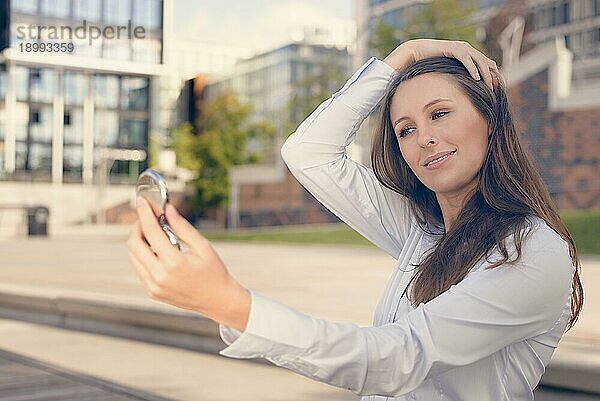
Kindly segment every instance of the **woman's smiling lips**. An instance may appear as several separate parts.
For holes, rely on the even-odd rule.
[[[439,157],[438,158],[431,161],[423,167],[427,169],[436,169],[440,167],[457,152],[455,151],[451,151],[451,152]]]

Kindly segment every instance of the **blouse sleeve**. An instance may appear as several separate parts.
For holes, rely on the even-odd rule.
[[[398,396],[412,391],[427,379],[437,376],[450,369],[470,364],[492,354],[509,345],[550,331],[569,311],[569,299],[573,269],[566,243],[550,228],[542,228],[533,232],[523,245],[523,253],[520,261],[490,269],[479,269],[470,273],[466,278],[429,302],[422,304],[395,322],[380,327],[360,327],[354,324],[334,322],[313,318],[253,292],[250,316],[246,331],[234,333],[228,327],[220,326],[222,337],[230,345],[219,354],[236,358],[263,358],[312,379],[350,390],[359,395],[377,395]]]
[[[281,154],[290,171],[303,186],[320,202],[356,231],[395,258],[397,258],[410,230],[411,219],[407,199],[399,194],[382,185],[376,178],[371,169],[349,158],[345,148],[352,143],[361,124],[382,98],[387,85],[395,73],[394,69],[382,61],[372,58],[359,69],[338,92],[324,102],[307,118],[287,140],[282,147]]]

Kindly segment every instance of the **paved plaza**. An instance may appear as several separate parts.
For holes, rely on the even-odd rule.
[[[1,347],[8,351],[56,364],[65,368],[172,399],[183,400],[211,399],[216,401],[241,399],[250,400],[357,400],[353,394],[268,365],[230,359],[215,355],[91,333],[85,333],[43,325],[43,314],[28,313],[28,321],[0,320]],[[369,327],[375,306],[394,267],[394,259],[376,248],[339,246],[273,245],[215,242],[213,245],[232,273],[243,285],[311,315],[337,321],[348,321]],[[0,302],[26,296],[30,303],[42,301],[58,306],[62,300],[81,301],[81,305],[120,305],[119,313],[143,309],[159,312],[166,316],[180,316],[182,311],[149,299],[127,258],[126,242],[128,226],[83,229],[54,233],[48,238],[19,238],[0,242],[3,259],[0,275]],[[566,380],[579,386],[597,386],[600,371],[600,297],[594,289],[600,285],[600,259],[583,257],[583,279],[586,292],[586,304],[577,326],[564,337],[541,383],[561,386]],[[15,317],[5,303],[2,316]],[[576,398],[573,394],[568,400],[591,400],[596,398]],[[561,398],[539,398],[551,401]],[[355,296],[359,288],[361,297]]]

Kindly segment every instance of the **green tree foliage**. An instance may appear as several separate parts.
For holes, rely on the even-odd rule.
[[[379,58],[387,56],[398,44],[411,39],[424,38],[454,40],[464,40],[480,50],[484,47],[477,41],[476,36],[477,25],[472,21],[472,14],[476,9],[475,2],[471,0],[435,0],[425,4],[419,4],[404,10],[404,19],[406,23],[403,27],[395,28],[381,20],[377,24],[370,43]]]
[[[381,59],[385,58],[389,53],[397,47],[400,42],[396,38],[396,29],[382,20],[379,20],[376,26],[373,34],[370,38],[370,48],[374,49],[378,58]]]
[[[331,59],[317,65],[312,66],[310,71],[304,75],[305,76],[293,85],[293,91],[287,109],[288,120],[285,127],[285,132],[289,136],[305,118],[317,108],[319,104],[330,97],[333,93],[341,88],[347,77],[347,72],[340,62],[336,60]]]
[[[275,132],[272,124],[265,122],[250,122],[249,119],[252,109],[250,105],[242,103],[232,93],[222,93],[204,105],[201,125],[202,132],[194,133],[190,124],[185,124],[174,131],[173,142],[171,146],[176,153],[179,165],[196,173],[196,178],[192,181],[196,191],[191,203],[194,209],[202,209],[227,206],[229,197],[229,170],[234,165],[251,164],[260,162],[262,156],[256,152],[249,152],[247,146],[249,140],[254,140],[265,145],[272,144]]]

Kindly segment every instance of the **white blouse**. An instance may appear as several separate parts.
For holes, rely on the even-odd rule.
[[[417,227],[406,199],[380,184],[371,169],[348,158],[346,148],[353,140],[360,125],[383,96],[386,86],[396,73],[394,69],[373,57],[360,68],[340,90],[318,107],[283,145],[282,155],[291,172],[317,199],[350,226],[396,259],[397,266],[376,310],[373,327],[317,319],[290,308],[253,291],[249,320],[244,333],[220,325],[220,336],[228,346],[219,354],[235,358],[263,358],[307,377],[349,390],[369,401],[399,400],[440,401],[510,401],[533,400],[533,393],[566,327],[570,314],[570,290],[574,270],[566,242],[539,218],[533,218],[530,235],[524,240],[521,260],[485,271],[490,262],[483,260],[460,282],[427,303],[413,307],[402,294],[414,271],[412,264],[419,262],[433,247],[436,238]],[[500,254],[495,251],[489,261],[499,260]],[[511,241],[506,241],[509,251],[514,252]]]

